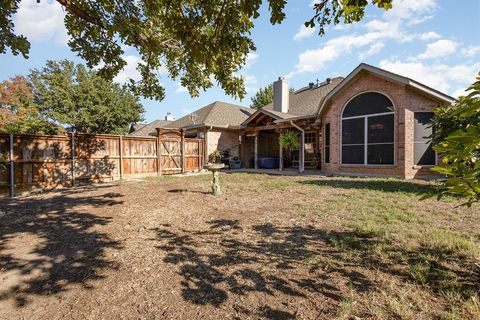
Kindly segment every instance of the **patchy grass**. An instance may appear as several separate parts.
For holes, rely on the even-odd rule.
[[[147,178],[141,181],[127,181],[111,186],[102,186],[7,200],[0,206],[0,258],[0,308],[6,318],[56,318],[60,313],[72,318],[115,318],[342,319],[480,319],[479,289],[480,285],[480,206],[460,207],[455,199],[418,201],[424,193],[435,193],[435,182],[364,178],[285,177],[245,173],[227,173],[220,176],[223,197],[210,196],[211,174],[183,177],[166,176]]]

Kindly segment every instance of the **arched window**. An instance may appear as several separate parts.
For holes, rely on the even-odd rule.
[[[342,124],[342,134],[341,141],[342,145],[341,154],[341,158],[342,164],[387,165],[394,165],[394,110],[393,103],[383,94],[372,92],[367,92],[359,95],[350,100],[343,110],[341,122]]]

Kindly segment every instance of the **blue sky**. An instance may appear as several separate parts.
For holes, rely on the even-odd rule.
[[[394,0],[394,9],[387,12],[371,7],[362,22],[354,25],[329,27],[325,36],[319,37],[314,30],[306,29],[301,25],[312,16],[311,0],[290,0],[286,8],[287,18],[281,25],[270,26],[267,6],[263,7],[261,17],[254,22],[253,38],[258,50],[249,54],[247,65],[240,72],[246,78],[247,96],[242,102],[225,95],[221,89],[214,87],[194,99],[176,82],[163,73],[161,81],[166,89],[166,97],[162,102],[142,100],[146,110],[145,117],[147,122],[164,117],[168,111],[178,118],[215,100],[230,102],[246,106],[250,105],[250,98],[258,88],[268,85],[280,76],[286,76],[292,88],[300,88],[317,79],[321,81],[328,77],[345,76],[362,61],[412,78],[451,95],[458,96],[462,90],[474,81],[475,76],[480,70],[480,22],[478,15],[480,8],[480,0]],[[20,56],[13,56],[9,53],[0,56],[0,81],[18,74],[28,75],[30,68],[41,68],[47,60],[71,59],[77,62],[83,62],[66,46],[67,36],[63,23],[63,9],[54,1],[41,1],[40,5],[33,0],[23,0],[15,18],[16,30],[28,37],[31,42],[30,58],[26,60]],[[139,77],[135,69],[138,58],[133,50],[125,50],[125,59],[129,64],[115,80],[121,82],[130,77]]]

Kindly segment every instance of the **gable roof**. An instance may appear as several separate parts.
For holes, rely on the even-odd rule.
[[[371,73],[381,78],[402,84],[410,87],[427,95],[450,104],[456,101],[454,98],[437,90],[423,84],[417,81],[385,70],[365,63],[362,63],[358,66],[344,79],[332,90],[323,98],[321,105],[318,111],[318,115],[321,113],[326,103],[337,93],[343,88],[353,79],[361,72],[364,71]]]
[[[268,116],[274,120],[282,120],[294,117],[296,116],[290,114],[267,109],[263,108],[259,108],[261,109],[258,109],[245,120],[241,125],[241,127],[244,127],[248,125],[252,120],[256,118],[260,115],[263,114]]]
[[[201,127],[205,126],[228,127],[233,127],[238,126],[255,111],[251,109],[237,105],[216,101],[181,118],[168,124],[165,128],[169,128],[176,129],[188,127]],[[194,112],[196,116],[195,123],[192,122],[191,117]]]
[[[295,116],[315,115],[317,113],[319,106],[319,102],[342,81],[344,77],[335,77],[330,80],[330,82],[325,81],[312,88],[307,86],[292,93],[290,91],[289,100],[289,107],[288,114]],[[273,103],[270,103],[262,108],[273,112]]]
[[[136,136],[156,136],[157,134],[156,128],[158,127],[162,127],[167,125],[172,122],[171,121],[163,120],[156,120],[148,124],[144,124],[138,129],[137,129],[127,135]],[[135,128],[135,125],[133,125],[133,128]]]

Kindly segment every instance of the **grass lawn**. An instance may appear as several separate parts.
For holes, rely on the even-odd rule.
[[[435,192],[433,183],[387,179],[304,177],[287,177],[237,173],[220,175],[224,196],[216,197],[209,194],[211,176],[163,177],[73,189],[14,199],[1,199],[0,207],[0,318],[75,319],[359,319],[480,319],[480,206],[463,207],[454,199],[418,201],[422,194]]]

